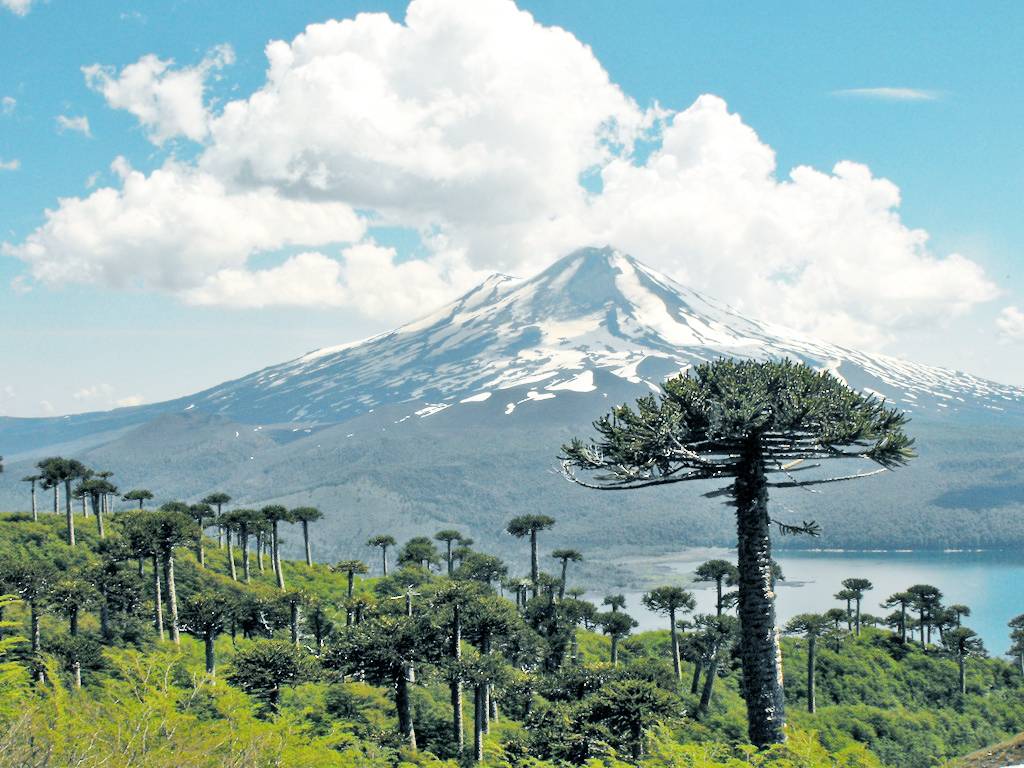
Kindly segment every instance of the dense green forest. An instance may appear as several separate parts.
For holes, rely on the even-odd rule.
[[[232,535],[197,542],[198,525],[173,508],[113,515],[99,540],[96,517],[78,515],[77,546],[68,546],[64,515],[14,513],[0,519],[0,559],[5,592],[0,709],[0,764],[7,766],[77,765],[328,766],[457,765],[474,760],[474,732],[480,729],[484,765],[501,766],[932,766],[1024,729],[1024,681],[1016,665],[972,651],[964,663],[966,693],[960,691],[957,654],[948,642],[927,643],[928,628],[902,643],[899,632],[876,628],[865,610],[859,637],[853,611],[825,606],[827,623],[816,631],[816,713],[807,712],[807,627],[794,625],[782,644],[790,722],[788,742],[759,752],[748,745],[733,622],[689,614],[687,592],[672,586],[649,592],[651,604],[678,604],[680,675],[675,675],[669,629],[635,634],[613,595],[600,607],[582,600],[572,572],[574,553],[540,554],[556,575],[538,574],[538,597],[508,572],[529,572],[529,545],[524,541],[522,563],[502,563],[446,532],[389,547],[386,535],[367,551],[367,560],[329,565],[281,561],[282,591],[265,540],[250,550],[249,584],[245,580],[242,547],[232,546],[233,570],[225,540],[238,541],[238,516],[224,515]],[[137,534],[140,520],[148,516],[159,532],[175,521],[183,534],[171,551],[176,607],[169,605],[164,556]],[[157,629],[155,563],[160,574],[164,639]],[[729,570],[712,562],[705,577],[731,579]],[[461,641],[457,661],[451,636],[458,612]],[[454,688],[462,689],[459,721],[452,706]],[[393,563],[387,578],[381,575],[383,554]],[[730,593],[725,590],[722,618],[729,619]],[[407,695],[408,723],[398,716]],[[454,727],[462,733],[461,759]],[[909,612],[905,627],[918,626]]]
[[[380,573],[358,558],[321,566],[312,558],[320,510],[271,504],[254,509],[232,507],[227,493],[145,509],[153,494],[143,487],[121,492],[107,473],[60,456],[41,460],[30,477],[32,511],[0,521],[2,760],[9,765],[267,765],[722,766],[932,766],[1024,728],[1024,614],[1010,621],[1012,663],[988,657],[979,637],[965,625],[970,606],[944,603],[940,590],[928,584],[909,585],[880,603],[890,614],[880,619],[865,609],[870,579],[846,578],[834,596],[842,604],[794,617],[780,633],[775,621],[775,583],[784,576],[771,555],[772,529],[780,535],[818,535],[816,522],[776,520],[768,508],[769,490],[860,480],[915,458],[904,414],[824,373],[797,364],[717,361],[665,382],[665,394],[621,406],[594,423],[597,439],[575,439],[561,449],[564,475],[584,487],[621,491],[693,480],[715,480],[737,516],[737,559],[705,561],[692,577],[715,585],[715,613],[694,615],[695,597],[680,582],[651,588],[642,598],[646,608],[665,617],[666,630],[637,634],[622,595],[610,594],[597,606],[576,572],[586,552],[541,547],[557,519],[530,513],[506,521],[505,532],[522,543],[522,566],[506,563],[453,528],[414,536],[400,544],[385,531],[364,542]],[[871,460],[882,469],[827,475],[801,473],[835,459]],[[281,558],[282,528],[299,526],[306,556],[298,564]],[[54,515],[40,514],[36,485],[52,494]],[[138,508],[111,514],[115,494]]]

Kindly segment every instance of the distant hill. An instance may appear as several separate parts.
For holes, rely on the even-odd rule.
[[[0,451],[8,457],[9,471],[0,478],[0,507],[24,508],[28,489],[17,480],[43,455],[68,454],[115,472],[121,486],[148,486],[162,497],[194,497],[221,488],[243,502],[315,503],[328,514],[323,551],[336,555],[356,552],[368,534],[387,530],[399,535],[453,522],[500,547],[511,542],[493,537],[504,519],[524,511],[546,512],[560,519],[551,540],[575,541],[609,550],[731,543],[735,529],[727,509],[690,486],[623,494],[590,492],[570,485],[555,473],[558,447],[613,405],[658,389],[660,381],[696,363],[725,356],[758,359],[794,358],[839,375],[855,388],[880,394],[910,412],[921,458],[894,474],[811,493],[795,491],[775,494],[777,517],[817,518],[826,533],[815,545],[837,547],[992,547],[1024,544],[1024,388],[1000,385],[969,375],[828,344],[744,315],[713,299],[697,294],[612,248],[574,251],[531,280],[494,276],[450,305],[385,335],[315,352],[178,400],[112,411],[46,419],[0,419]]]

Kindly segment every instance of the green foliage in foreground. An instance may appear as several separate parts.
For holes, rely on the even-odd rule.
[[[316,615],[330,628],[322,654],[307,623],[298,650],[291,641],[287,613],[275,618],[275,600],[284,599],[269,567],[245,589],[226,576],[225,554],[210,543],[204,571],[188,549],[176,550],[182,605],[215,586],[229,587],[276,623],[270,637],[260,630],[247,640],[241,620],[234,640],[226,629],[215,638],[216,674],[208,676],[203,639],[183,633],[180,647],[157,640],[149,623],[150,593],[111,616],[111,641],[100,644],[97,611],[93,602],[81,615],[78,637],[70,637],[66,611],[47,609],[41,617],[42,656],[28,653],[29,615],[25,603],[5,601],[0,642],[0,766],[168,766],[454,767],[466,764],[455,757],[451,734],[450,669],[426,654],[417,657],[416,684],[409,686],[419,752],[408,750],[396,716],[395,688],[363,664],[363,679],[341,678],[330,658],[345,647],[347,606],[367,603],[367,623],[351,635],[353,643],[376,626],[403,626],[404,599],[382,597],[382,579],[357,578],[353,601],[348,601],[348,575],[320,565],[284,562],[287,583],[305,595],[304,621]],[[495,679],[500,715],[484,738],[484,765],[496,768],[628,768],[864,768],[933,766],[1024,729],[1021,671],[1001,660],[972,658],[967,661],[967,693],[960,696],[957,663],[934,647],[903,646],[889,633],[865,627],[861,635],[818,642],[817,714],[801,713],[806,682],[806,640],[789,638],[782,641],[790,719],[788,743],[759,752],[746,744],[746,720],[736,659],[725,655],[707,714],[696,718],[699,696],[688,693],[693,664],[684,660],[681,684],[674,675],[668,629],[620,639],[618,668],[610,665],[610,637],[578,628],[561,664],[543,665],[526,674],[514,668],[490,670],[470,642],[486,617],[497,636],[501,625],[520,621],[514,605],[493,595],[465,615],[464,657],[466,743],[472,742],[474,680]],[[97,538],[86,528],[75,551],[62,542],[60,517],[0,520],[0,560],[48,556],[63,569],[86,566],[96,556]],[[427,608],[430,597],[450,581],[423,571],[415,588],[417,618],[443,625]],[[510,633],[500,653],[529,653],[537,638],[520,627]],[[70,658],[81,664],[83,688],[74,689]],[[528,608],[544,617],[550,594]],[[33,682],[41,662],[44,683]]]

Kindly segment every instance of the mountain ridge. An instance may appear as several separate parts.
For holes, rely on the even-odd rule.
[[[24,503],[16,478],[39,456],[63,452],[116,472],[117,482],[150,487],[159,495],[192,498],[222,487],[246,503],[315,504],[328,511],[327,531],[338,534],[337,553],[355,554],[347,540],[386,525],[399,534],[426,519],[478,531],[501,530],[500,517],[532,510],[559,515],[565,535],[605,539],[625,515],[614,540],[639,543],[727,543],[732,533],[719,505],[695,504],[684,531],[672,524],[678,495],[651,493],[598,498],[561,480],[553,471],[560,444],[575,435],[588,434],[591,421],[615,405],[656,389],[665,378],[703,361],[727,356],[760,359],[792,358],[834,373],[859,390],[874,392],[909,411],[922,456],[907,469],[820,496],[779,497],[785,510],[832,524],[828,546],[930,545],[945,546],[1024,540],[1020,487],[1024,487],[1024,451],[1017,436],[1024,421],[1024,390],[953,371],[863,352],[812,339],[768,322],[749,319],[728,305],[690,290],[610,247],[575,250],[530,279],[494,276],[443,307],[397,329],[364,340],[320,349],[176,400],[114,411],[38,420],[0,420],[0,447],[12,468],[0,481],[0,505]]]

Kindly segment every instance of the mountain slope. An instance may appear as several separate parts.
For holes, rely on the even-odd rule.
[[[791,513],[814,516],[826,526],[828,545],[945,546],[1024,539],[1024,526],[1017,520],[1024,487],[1024,453],[1016,436],[1024,421],[1024,389],[995,384],[973,376],[824,343],[749,317],[688,289],[623,254],[606,248],[578,250],[527,281],[497,275],[442,309],[394,331],[359,342],[320,350],[176,401],[110,412],[50,419],[0,420],[0,446],[12,461],[12,472],[0,482],[0,503],[11,504],[25,494],[11,481],[35,456],[69,452],[115,471],[122,484],[147,485],[164,494],[195,496],[219,486],[250,502],[317,503],[330,513],[324,532],[345,537],[331,543],[332,551],[352,553],[361,535],[386,527],[400,533],[431,523],[456,523],[478,531],[494,530],[503,517],[529,509],[558,515],[563,536],[599,542],[614,533],[616,544],[728,543],[732,534],[729,517],[719,504],[698,499],[696,490],[610,495],[589,493],[564,482],[552,471],[560,444],[613,405],[657,388],[659,381],[698,362],[728,356],[761,359],[795,358],[843,377],[851,386],[878,393],[911,412],[922,457],[900,473],[819,494],[796,493],[778,500]],[[688,500],[684,525],[678,509],[681,497]]]

